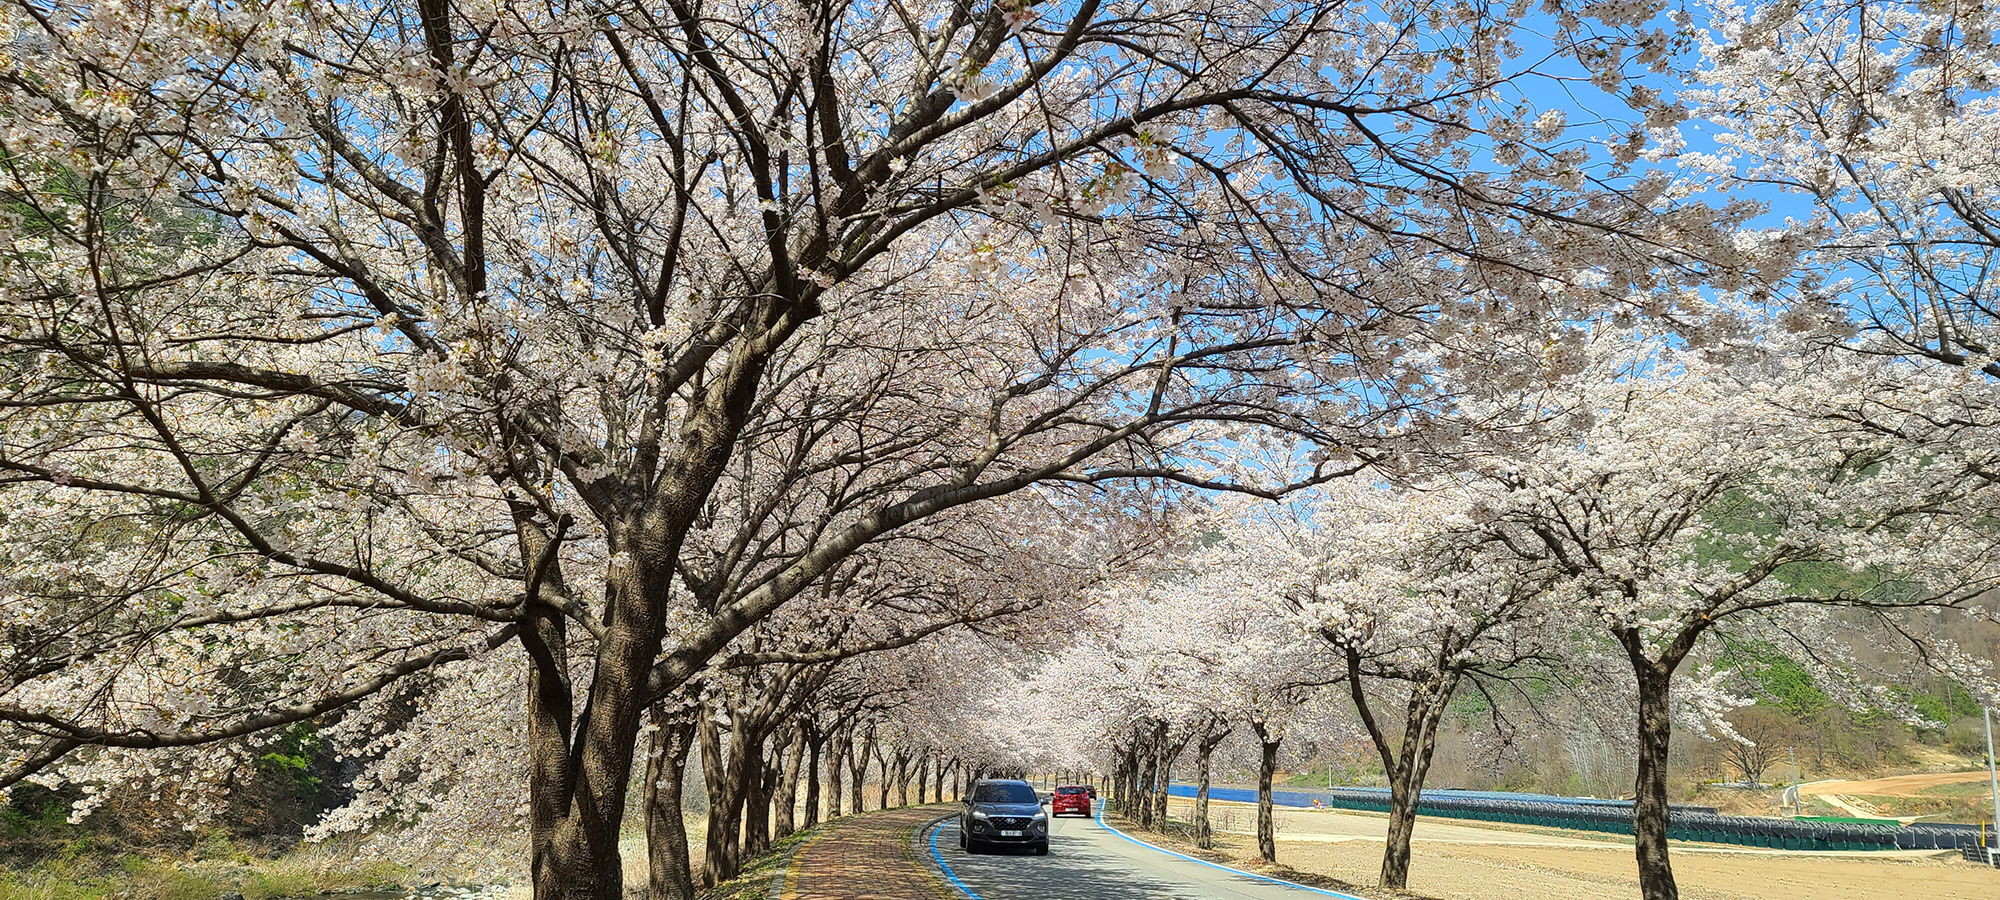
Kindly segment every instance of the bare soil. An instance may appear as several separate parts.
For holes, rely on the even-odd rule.
[[[1608,836],[1547,829],[1480,826],[1460,821],[1423,819],[1419,822],[1412,854],[1410,893],[1435,900],[1515,900],[1538,897],[1583,900],[1636,898],[1639,894],[1631,843]],[[1788,853],[1675,843],[1673,860],[1681,897],[1693,900],[1989,900],[2000,896],[2000,869],[1909,853]],[[1343,812],[1287,809],[1277,813],[1279,863],[1296,870],[1331,876],[1364,888],[1378,883],[1384,817]],[[1254,857],[1254,839],[1231,826],[1218,836],[1218,850],[1239,861]],[[1218,827],[1249,822],[1251,807],[1216,803]],[[1185,804],[1173,810],[1177,817],[1189,814]]]
[[[1925,789],[1937,786],[1987,781],[1989,775],[1984,771],[1969,771],[1904,775],[1855,781],[1826,781],[1799,785],[1801,794],[1817,795],[1836,794],[1841,795],[1916,796]]]

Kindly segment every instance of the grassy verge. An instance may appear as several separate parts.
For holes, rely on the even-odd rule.
[[[823,823],[777,841],[764,853],[750,860],[736,878],[718,885],[712,890],[702,894],[703,900],[777,900],[769,891],[773,879],[786,868],[792,854],[799,847],[820,833],[827,825]]]
[[[0,871],[0,900],[217,900],[234,895],[250,900],[313,896],[326,892],[385,887],[400,883],[409,872],[395,863],[362,861],[344,847],[312,844],[274,857],[258,858],[231,845],[226,839],[205,840],[183,857],[120,851],[87,836],[72,841],[32,862],[10,860]]]

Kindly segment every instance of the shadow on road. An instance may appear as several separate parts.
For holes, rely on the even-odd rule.
[[[958,827],[951,821],[939,828],[935,839],[939,855],[957,877],[983,900],[1154,900],[1187,895],[1188,884],[1157,878],[1135,870],[1130,861],[1091,848],[1079,835],[1052,834],[1049,856],[1035,856],[1030,848],[1000,847],[974,855],[958,849]]]

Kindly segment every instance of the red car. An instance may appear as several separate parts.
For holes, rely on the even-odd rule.
[[[1072,813],[1088,817],[1092,815],[1091,804],[1091,787],[1070,785],[1057,787],[1051,802],[1051,816],[1057,816]]]

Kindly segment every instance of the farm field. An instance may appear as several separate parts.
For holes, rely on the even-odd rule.
[[[1625,898],[1639,895],[1630,844],[1595,836],[1585,839],[1549,829],[1522,829],[1420,820],[1414,837],[1409,890],[1417,896],[1439,900],[1514,900],[1525,895],[1570,898]],[[1674,870],[1682,897],[1697,900],[1984,900],[2000,895],[2000,871],[1923,853],[1796,853],[1674,844]],[[1335,877],[1356,885],[1373,885],[1380,865],[1385,817],[1344,812],[1277,809],[1278,861],[1292,869]],[[1249,805],[1217,802],[1210,813],[1218,828],[1218,850],[1245,861],[1255,855],[1255,840],[1248,832],[1255,811]],[[1192,804],[1178,800],[1169,806],[1172,816],[1187,816]]]

